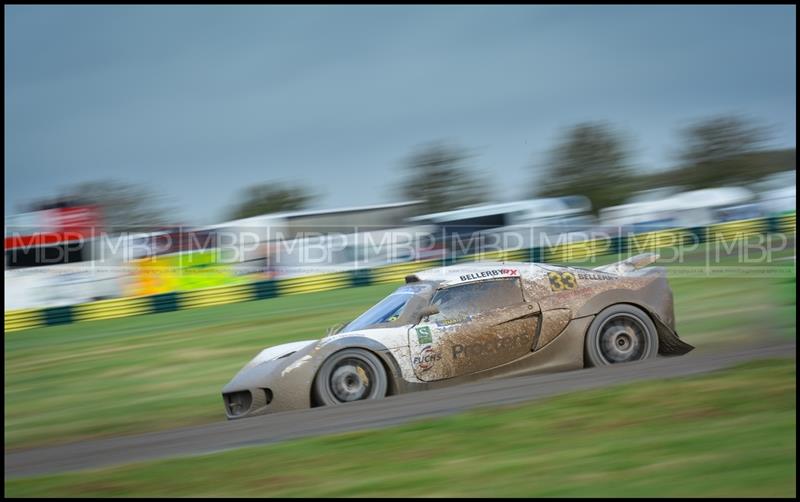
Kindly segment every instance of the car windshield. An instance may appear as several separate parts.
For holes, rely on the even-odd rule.
[[[415,284],[402,286],[344,327],[342,331],[353,331],[366,328],[376,324],[391,322],[397,320],[403,313],[410,300],[416,296],[431,292],[433,288],[429,285],[425,284]]]

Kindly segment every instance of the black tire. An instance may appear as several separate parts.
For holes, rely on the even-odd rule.
[[[656,327],[648,314],[641,309],[629,304],[617,304],[609,307],[599,313],[590,325],[585,338],[585,366],[603,366],[653,358],[658,355],[658,337]]]
[[[366,350],[355,348],[341,350],[331,355],[323,364],[315,377],[314,386],[314,398],[317,405],[333,405],[368,399],[379,399],[385,397],[388,387],[388,379],[383,365],[376,355]]]

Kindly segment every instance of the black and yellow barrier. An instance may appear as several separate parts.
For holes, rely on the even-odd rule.
[[[427,268],[471,261],[512,261],[565,263],[583,261],[609,254],[622,254],[628,256],[667,247],[713,242],[730,242],[756,235],[771,233],[792,233],[796,231],[795,212],[781,216],[728,222],[702,227],[644,232],[628,236],[567,243],[559,243],[546,247],[494,251],[459,257],[455,260],[430,260],[393,264],[379,267],[214,287],[146,296],[105,300],[82,304],[47,308],[6,311],[4,315],[6,332],[78,322],[174,311],[299,294],[375,284],[402,283],[407,275]]]
[[[76,305],[73,308],[73,317],[74,321],[83,321],[124,317],[150,313],[156,311],[152,307],[152,299],[149,297],[137,297],[135,298],[124,298],[98,301],[86,304]]]
[[[13,331],[38,327],[46,325],[43,319],[43,309],[25,309],[21,310],[8,311],[4,312],[5,331]]]

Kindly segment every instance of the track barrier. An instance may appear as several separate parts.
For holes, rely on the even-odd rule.
[[[5,332],[96,320],[175,311],[217,305],[267,299],[282,296],[380,284],[402,283],[405,277],[413,272],[433,267],[473,261],[511,261],[557,263],[588,260],[597,257],[613,254],[631,255],[670,246],[732,241],[744,237],[777,233],[794,233],[796,229],[795,212],[786,215],[720,223],[702,227],[671,229],[640,233],[627,236],[559,244],[553,246],[495,251],[463,256],[453,260],[426,260],[339,272],[221,286],[135,297],[104,300],[81,304],[35,309],[4,311]]]

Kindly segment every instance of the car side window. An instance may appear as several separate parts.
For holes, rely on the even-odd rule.
[[[437,320],[451,320],[457,322],[477,313],[496,308],[517,304],[524,302],[518,277],[511,279],[502,279],[455,286],[436,291],[431,303],[439,308],[439,313],[431,318]]]

